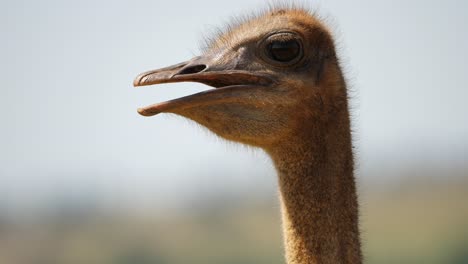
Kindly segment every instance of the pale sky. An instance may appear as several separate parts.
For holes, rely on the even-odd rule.
[[[68,198],[97,195],[112,201],[128,201],[169,203],[174,200],[214,192],[258,192],[275,190],[276,178],[269,159],[261,152],[224,141],[183,118],[167,115],[144,118],[135,113],[137,107],[193,93],[208,88],[199,84],[174,84],[134,89],[131,82],[140,72],[169,65],[186,60],[197,54],[202,35],[223,24],[232,16],[262,8],[266,2],[249,0],[227,1],[202,0],[183,3],[176,1],[1,1],[0,6],[0,72],[1,80],[0,115],[2,122],[0,133],[0,204],[14,207],[17,203],[27,206],[63,197]],[[370,175],[368,171],[425,163],[438,165],[466,163],[468,142],[468,107],[465,102],[468,95],[468,12],[468,2],[464,1],[311,1],[334,30],[345,70],[351,89],[356,151],[361,180],[382,177],[386,174]]]

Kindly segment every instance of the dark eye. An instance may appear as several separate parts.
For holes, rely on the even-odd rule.
[[[275,40],[268,44],[266,48],[267,48],[267,53],[271,59],[280,62],[289,62],[295,59],[300,55],[301,51],[300,52],[301,47],[296,39],[291,39],[289,40]]]

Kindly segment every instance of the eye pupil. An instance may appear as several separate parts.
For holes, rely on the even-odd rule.
[[[300,46],[299,44],[296,40],[292,39],[294,40],[278,41],[278,40],[271,42],[268,46],[268,52],[271,58],[277,61],[282,62],[288,62],[294,60],[300,53]]]

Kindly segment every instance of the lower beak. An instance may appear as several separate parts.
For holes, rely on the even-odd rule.
[[[179,82],[199,82],[214,87],[215,89],[156,104],[138,109],[139,113],[144,116],[151,116],[163,112],[173,112],[177,109],[186,108],[209,104],[238,101],[242,97],[251,93],[253,87],[263,87],[267,86],[273,82],[270,76],[264,73],[246,71],[242,70],[230,69],[232,67],[223,67],[218,65],[214,67],[202,57],[197,57],[192,60],[156,70],[145,72],[136,77],[133,83],[135,87],[166,83]]]

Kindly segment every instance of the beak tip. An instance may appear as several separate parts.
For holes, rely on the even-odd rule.
[[[143,108],[138,108],[137,111],[140,115],[147,117],[155,115],[155,113],[149,112],[147,111]]]
[[[141,86],[140,82],[141,80],[140,76],[138,76],[138,77],[134,79],[133,84],[134,88],[135,87]]]
[[[144,109],[142,108],[138,108],[137,111],[140,115],[145,116],[146,116],[145,113],[146,113]]]

